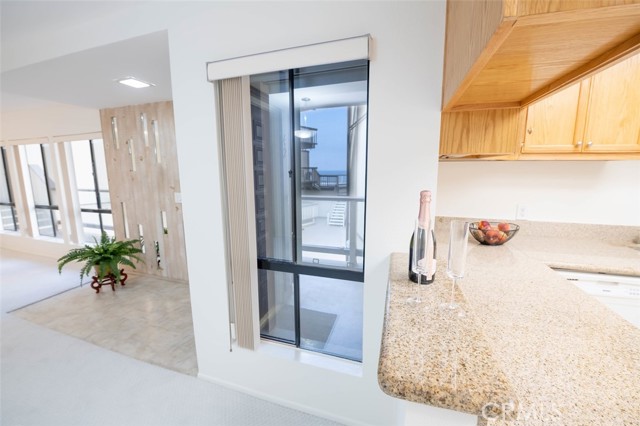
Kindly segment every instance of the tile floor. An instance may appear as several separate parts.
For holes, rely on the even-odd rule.
[[[146,276],[130,274],[125,286],[117,286],[115,292],[109,287],[103,287],[99,294],[87,285],[71,290],[48,299],[13,312],[14,315],[29,321],[137,359],[186,374],[197,376],[197,365],[190,306],[188,285]]]

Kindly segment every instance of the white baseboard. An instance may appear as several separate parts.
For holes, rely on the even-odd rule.
[[[11,250],[23,253],[55,259],[57,259],[65,254],[70,250],[80,246],[67,244],[62,241],[57,241],[53,239],[35,238],[27,237],[5,233],[0,233],[0,248]]]

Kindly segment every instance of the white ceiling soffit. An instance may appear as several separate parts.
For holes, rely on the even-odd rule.
[[[167,31],[161,31],[79,52],[1,73],[0,89],[5,93],[54,102],[97,109],[172,100]],[[120,84],[115,80],[130,76],[155,84],[155,86],[141,89],[134,89]],[[16,96],[2,96],[2,108],[6,110],[16,107],[11,101],[20,98]]]

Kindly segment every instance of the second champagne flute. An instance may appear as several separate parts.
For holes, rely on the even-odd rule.
[[[454,303],[454,299],[455,287],[458,279],[463,279],[465,270],[467,246],[469,233],[469,223],[461,220],[452,220],[450,226],[450,235],[447,268],[446,273],[453,281],[451,292],[450,302],[446,306],[450,309],[455,309],[459,306]]]

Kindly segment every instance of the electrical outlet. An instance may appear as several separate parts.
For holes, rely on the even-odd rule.
[[[521,204],[517,204],[516,213],[516,220],[523,220],[527,219],[527,208],[526,204],[519,203]]]

